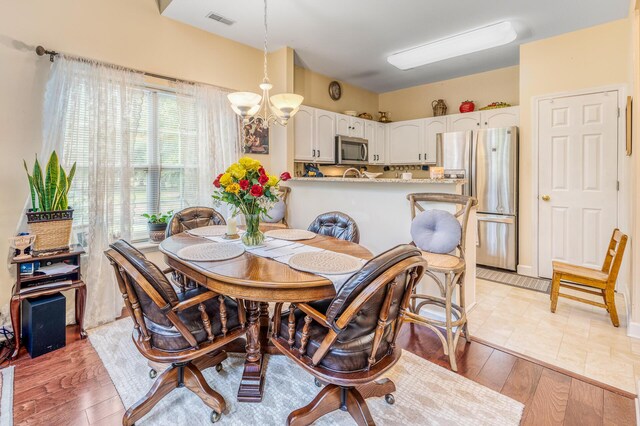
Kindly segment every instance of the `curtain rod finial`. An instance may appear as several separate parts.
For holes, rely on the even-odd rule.
[[[40,45],[36,47],[36,54],[39,56],[43,56],[46,54],[50,55],[50,61],[54,63],[54,57],[59,54],[58,53],[54,51],[50,51],[45,49],[43,46]]]

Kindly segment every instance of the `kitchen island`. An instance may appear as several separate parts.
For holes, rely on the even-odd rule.
[[[377,255],[397,245],[411,242],[410,228],[411,224],[410,206],[406,196],[411,193],[461,193],[466,180],[462,179],[378,179],[327,177],[319,178],[303,178],[290,179],[285,185],[291,188],[288,203],[288,223],[293,228],[306,229],[319,214],[332,211],[340,211],[349,215],[357,222],[360,232],[360,243]],[[466,257],[467,265],[465,281],[468,309],[475,304],[475,276],[476,218],[475,211],[471,211],[466,239]],[[437,294],[437,287],[424,278],[420,291],[432,294]],[[432,207],[453,212],[454,206],[443,204]]]

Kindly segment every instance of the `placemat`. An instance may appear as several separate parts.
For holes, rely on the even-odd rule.
[[[270,237],[282,240],[294,241],[303,240],[307,240],[315,238],[317,234],[307,230],[297,229],[279,229],[267,231],[264,235]]]
[[[187,246],[179,250],[176,254],[182,259],[192,261],[217,261],[230,259],[242,255],[245,251],[243,244],[225,243],[206,243]]]
[[[330,251],[323,251],[321,252],[309,252],[296,254],[290,257],[288,264],[295,269],[316,274],[331,275],[340,275],[354,273],[360,270],[363,265],[360,259],[347,255]]]
[[[208,226],[191,229],[187,230],[186,232],[191,235],[196,236],[205,237],[220,236],[225,234],[227,229],[226,225],[211,225],[213,226]]]

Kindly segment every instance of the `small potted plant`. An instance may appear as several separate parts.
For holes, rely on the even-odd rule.
[[[150,240],[155,243],[159,243],[163,241],[165,237],[165,233],[167,225],[169,221],[173,214],[173,210],[164,213],[150,214],[146,213],[141,216],[145,217],[148,221],[148,225],[149,233]]]
[[[68,250],[72,226],[73,214],[73,209],[68,206],[68,195],[76,169],[75,162],[68,173],[60,164],[55,150],[51,155],[43,171],[37,157],[30,175],[26,161],[23,161],[29,183],[32,208],[26,212],[30,233],[36,236],[33,248],[34,255]]]
[[[278,190],[280,181],[285,181],[291,178],[289,172],[284,172],[279,176],[269,175],[258,161],[248,157],[242,157],[238,162],[231,165],[225,172],[218,175],[213,184],[216,188],[213,196],[215,200],[227,203],[233,207],[236,213],[240,212],[245,216],[246,231],[242,236],[242,242],[247,246],[251,247],[260,245],[265,237],[259,229],[260,217],[268,212],[278,200]]]

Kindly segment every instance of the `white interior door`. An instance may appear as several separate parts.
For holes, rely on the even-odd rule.
[[[539,276],[552,277],[552,259],[595,268],[601,268],[610,235],[617,223],[617,157],[618,135],[618,91],[610,91],[590,94],[562,97],[540,101],[538,119],[539,141],[539,186],[538,201],[539,223]]]

